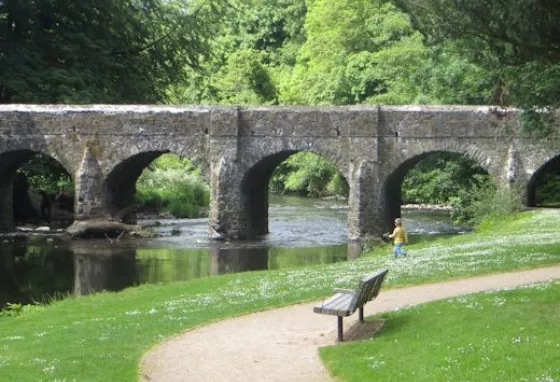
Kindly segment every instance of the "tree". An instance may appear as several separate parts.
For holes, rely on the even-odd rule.
[[[275,103],[277,98],[277,90],[272,80],[267,66],[263,64],[265,52],[248,49],[242,49],[228,55],[226,62],[221,68],[212,82],[212,87],[220,93],[220,102],[230,104],[260,104]]]
[[[168,92],[172,101],[178,103],[224,103],[247,104],[272,104],[277,102],[279,89],[277,87],[281,77],[290,75],[289,68],[294,64],[299,48],[305,39],[304,22],[308,1],[294,0],[231,0],[232,5],[221,19],[220,27],[210,41],[212,55],[201,61],[201,71],[195,71],[189,67],[185,67],[186,82],[172,85]]]
[[[290,157],[279,165],[274,171],[270,180],[270,188],[272,192],[279,193],[294,193],[309,196],[342,195],[348,196],[348,186],[345,180],[335,165],[329,162],[321,156],[310,152],[298,152]]]
[[[426,47],[419,32],[414,30],[407,15],[386,1],[380,0],[316,0],[309,7],[305,23],[307,39],[300,49],[295,67],[278,79],[279,97],[281,103],[320,104],[343,104],[374,103],[381,104],[488,103],[492,82],[486,70],[461,54],[464,48],[459,42],[447,42],[438,46]]]
[[[471,0],[467,1],[457,0],[394,0],[394,3],[403,9],[409,14],[414,27],[420,31],[431,41],[440,41],[450,38],[456,39],[465,37],[474,38],[485,42],[488,46],[504,64],[515,65],[523,64],[533,61],[556,63],[560,61],[560,8],[556,1],[546,0]]]
[[[166,87],[183,79],[185,66],[198,67],[201,58],[210,55],[208,40],[213,31],[213,25],[223,10],[222,0],[211,0],[201,3],[185,0],[92,0],[87,2],[67,0],[1,0],[0,5],[0,102],[69,103],[124,103],[164,102]]]
[[[539,127],[547,116],[543,111],[550,107],[558,106],[560,102],[560,10],[556,1],[542,0],[393,0],[394,3],[408,13],[414,27],[424,35],[425,41],[433,45],[442,43],[447,40],[462,40],[469,43],[471,51],[470,55],[476,63],[492,72],[494,83],[491,103],[502,105],[516,105],[527,111],[523,118],[529,122],[528,126]]]
[[[288,90],[282,96],[281,101],[287,103],[334,104],[352,104],[364,102],[370,98],[389,92],[389,83],[394,78],[383,70],[387,68],[376,55],[383,50],[390,49],[401,52],[410,52],[422,45],[414,45],[414,33],[406,16],[390,5],[380,1],[360,0],[317,0],[309,7],[305,23],[307,38],[298,55],[297,62],[293,70],[293,76],[287,78],[283,88]],[[422,58],[415,51],[404,64],[411,68]]]

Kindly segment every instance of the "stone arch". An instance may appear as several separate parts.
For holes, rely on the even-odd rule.
[[[342,175],[347,184],[348,179],[344,172],[341,171],[340,163],[332,162],[329,157],[326,157],[314,150],[302,150],[286,149],[260,158],[260,160],[253,164],[244,174],[241,180],[240,191],[240,199],[242,211],[244,211],[245,219],[249,226],[247,231],[252,232],[256,235],[269,233],[268,224],[268,197],[269,181],[275,169],[284,161],[294,154],[301,152],[309,152],[321,156],[334,165]]]
[[[161,142],[153,140],[146,145],[140,145],[132,141],[125,141],[124,145],[117,155],[108,159],[100,158],[105,164],[102,165],[104,174],[108,177],[112,173],[119,169],[122,163],[132,160],[143,158],[146,153],[151,153],[147,155],[154,158],[152,160],[164,154],[171,153],[183,157],[189,158],[197,168],[201,169],[202,175],[208,183],[210,179],[210,165],[204,148],[198,142],[192,141],[186,142],[162,140]],[[138,146],[142,146],[140,150]],[[149,161],[144,167],[150,163]]]
[[[249,169],[248,171],[254,167],[260,165],[263,161],[267,162],[271,158],[278,156],[284,156],[276,166],[293,154],[299,152],[309,152],[320,156],[337,167],[338,171],[343,175],[346,180],[349,176],[349,149],[340,144],[340,140],[319,140],[315,139],[307,140],[302,138],[285,140],[285,139],[264,138],[261,142],[258,147],[249,147],[243,151],[256,153],[259,155],[247,156],[242,157],[243,167]]]
[[[406,159],[398,163],[386,177],[380,190],[382,194],[380,200],[381,200],[383,215],[383,222],[385,230],[390,229],[392,225],[392,221],[397,217],[401,217],[402,185],[403,181],[407,173],[422,160],[436,153],[449,153],[470,159],[476,164],[488,173],[491,168],[489,165],[491,161],[483,160],[484,156],[482,152],[478,150],[471,150],[465,149],[463,150],[435,149],[421,152],[419,154],[406,156]]]
[[[136,189],[136,182],[146,167],[154,160],[162,155],[172,153],[181,156],[185,155],[169,150],[155,150],[153,151],[144,151],[128,157],[118,163],[110,169],[103,182],[102,191],[102,197],[104,208],[112,215],[134,204]],[[198,166],[199,163],[207,164],[205,162],[201,162],[199,158],[194,158],[193,163]],[[205,180],[208,182],[209,175],[207,171],[203,172]]]
[[[105,207],[112,215],[125,208],[133,204],[136,190],[135,184],[145,167],[149,165],[156,158],[165,153],[160,151],[147,151],[131,156],[114,166],[108,174],[103,182],[102,197]]]
[[[69,171],[68,165],[58,160],[57,156],[49,153],[28,148],[20,148],[22,149],[7,150],[0,153],[0,230],[5,231],[13,230],[14,220],[14,208],[16,208],[16,204],[23,204],[30,206],[31,202],[26,194],[18,194],[18,200],[14,200],[14,194],[13,189],[17,171],[20,166],[34,156],[40,154],[47,156],[61,165],[68,174],[72,177],[72,170]]]
[[[59,150],[56,149],[52,150],[44,140],[28,139],[21,141],[11,142],[5,146],[0,143],[0,170],[3,170],[4,165],[10,163],[14,160],[17,162],[20,157],[22,158],[17,165],[16,169],[23,163],[35,155],[42,154],[51,158],[62,166],[68,174],[73,175],[75,163],[64,155],[60,155]]]
[[[551,171],[555,171],[560,173],[560,154],[559,154],[549,160],[534,172],[527,183],[526,192],[526,206],[532,207],[537,206],[537,188],[539,184],[542,179],[542,176]]]
[[[403,165],[412,163],[411,168],[420,160],[427,156],[436,152],[447,152],[457,154],[472,160],[478,165],[490,174],[498,175],[502,165],[495,159],[495,155],[493,148],[486,148],[484,144],[477,145],[472,143],[466,145],[454,139],[442,139],[438,140],[421,141],[417,143],[410,143],[403,149],[399,147],[393,152],[387,154],[391,156],[390,164],[387,168],[389,173],[396,171]]]

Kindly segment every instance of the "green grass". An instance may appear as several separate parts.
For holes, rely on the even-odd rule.
[[[117,293],[102,293],[59,301],[47,306],[28,307],[19,315],[14,317],[0,316],[0,381],[72,381],[136,381],[140,357],[151,347],[172,335],[208,322],[245,313],[330,295],[333,287],[354,287],[358,276],[386,266],[390,269],[385,288],[519,269],[523,269],[560,263],[560,210],[543,210],[524,213],[497,226],[488,225],[482,232],[446,238],[409,246],[409,259],[392,260],[388,248],[382,248],[355,261],[274,271],[263,271],[213,277],[185,282],[140,286]]]
[[[360,342],[348,343],[320,349],[320,355],[331,373],[342,381],[413,381],[417,382],[464,381],[560,381],[560,281],[555,281],[511,290],[465,296],[386,313],[369,319],[384,319],[384,325],[374,337]]]

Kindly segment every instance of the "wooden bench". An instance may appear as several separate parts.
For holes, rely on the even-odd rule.
[[[359,309],[359,320],[363,323],[363,308],[366,303],[376,298],[379,293],[381,285],[389,269],[383,269],[378,272],[366,275],[361,277],[356,290],[342,289],[335,289],[334,291],[336,294],[327,300],[322,302],[321,306],[315,306],[313,310],[316,313],[338,316],[338,340],[343,342],[343,318],[352,315],[355,311]]]

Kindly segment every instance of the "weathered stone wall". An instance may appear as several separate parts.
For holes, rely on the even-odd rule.
[[[472,159],[488,172],[499,187],[514,186],[527,192],[527,185],[534,174],[540,167],[560,154],[560,126],[555,126],[555,131],[546,139],[535,139],[522,132],[522,128],[514,110],[499,110],[490,107],[434,106],[413,107],[409,106],[395,107],[386,106],[381,109],[380,157],[386,162],[381,166],[379,185],[375,188],[380,194],[380,204],[385,208],[383,221],[389,224],[393,217],[400,216],[400,186],[405,173],[427,154],[437,151],[457,153]]]
[[[337,166],[350,185],[348,225],[350,239],[357,239],[366,234],[378,234],[387,230],[393,218],[400,215],[400,186],[405,173],[425,156],[438,151],[454,152],[473,159],[489,172],[498,184],[505,186],[518,185],[527,190],[535,173],[544,165],[560,155],[560,125],[548,139],[535,140],[522,133],[514,112],[485,107],[433,106],[272,107],[223,107],[113,106],[107,105],[71,106],[2,105],[0,112],[0,229],[9,229],[13,224],[11,197],[12,178],[18,166],[35,153],[44,153],[59,161],[74,178],[76,219],[108,218],[132,202],[137,178],[145,166],[161,154],[171,152],[191,158],[205,175],[211,187],[210,226],[212,230],[237,239],[268,232],[268,180],[274,168],[291,154],[300,151],[310,151],[323,156]]]

